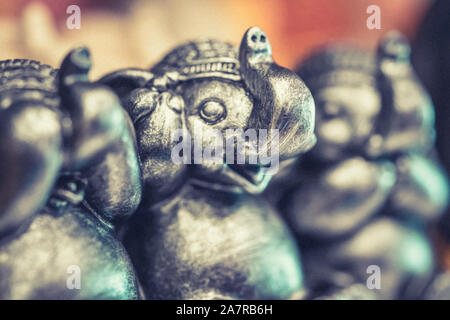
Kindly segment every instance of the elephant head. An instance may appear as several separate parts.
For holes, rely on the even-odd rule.
[[[370,53],[351,46],[338,44],[336,45],[328,45],[319,49],[304,60],[298,69],[298,73],[312,92],[316,106],[316,127],[317,143],[308,156],[316,161],[327,162],[334,162],[351,155],[362,155],[375,128],[377,119],[381,111],[381,100],[376,81],[376,67],[373,57]]]
[[[434,134],[434,114],[432,104],[425,90],[415,75],[409,60],[410,48],[404,37],[399,33],[394,31],[386,34],[380,41],[377,54],[361,50],[352,46],[342,45],[327,46],[314,53],[302,63],[298,73],[312,91],[317,107],[316,127],[318,139],[317,144],[310,153],[311,157],[325,161],[335,161],[349,155],[361,155],[373,158],[401,152],[413,148],[432,147]]]
[[[254,193],[262,191],[270,178],[266,169],[268,164],[262,155],[275,154],[281,160],[288,159],[308,150],[315,143],[314,128],[314,103],[310,92],[295,73],[278,65],[273,61],[270,44],[266,36],[259,28],[253,27],[246,31],[238,51],[228,43],[210,40],[190,42],[174,49],[149,71],[138,69],[124,69],[107,75],[99,81],[113,87],[119,95],[133,122],[140,159],[145,191],[144,197],[154,202],[172,193],[188,179],[193,183],[210,188],[238,192],[245,191]],[[213,159],[197,158],[198,154],[204,155],[207,150]],[[243,150],[243,162],[235,161],[240,155],[236,149]],[[267,130],[267,139],[261,139],[261,129]],[[252,129],[256,136],[245,137],[248,129]],[[227,153],[227,149],[237,151],[231,157]],[[244,140],[239,140],[240,134],[244,131]],[[255,137],[264,142],[255,144]],[[270,130],[276,133],[271,136]],[[181,137],[180,132],[187,135]],[[240,141],[242,149],[238,149]]]

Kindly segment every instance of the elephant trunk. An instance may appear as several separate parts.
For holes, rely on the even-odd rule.
[[[88,76],[91,66],[90,52],[85,48],[81,47],[71,50],[63,61],[58,73],[58,91],[61,98],[61,109],[68,121],[63,121],[63,134],[65,153],[64,168],[78,169],[103,154],[118,140],[127,128],[126,116],[120,104],[118,97],[106,86],[99,83],[91,83]]]
[[[253,96],[255,101],[249,123],[249,128],[256,129],[278,130],[278,149],[280,160],[291,158],[307,151],[314,146],[316,139],[314,133],[315,107],[313,98],[309,90],[300,78],[293,72],[276,64],[273,60],[270,43],[262,30],[254,26],[246,32],[241,42],[239,53],[240,67],[240,72],[245,85]],[[271,144],[270,138],[266,144],[266,151],[271,149]]]

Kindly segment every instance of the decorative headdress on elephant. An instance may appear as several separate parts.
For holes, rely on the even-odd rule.
[[[261,192],[268,181],[267,175],[260,173],[264,164],[248,165],[229,164],[224,158],[222,163],[187,166],[171,162],[171,152],[175,144],[172,138],[175,131],[181,129],[195,135],[200,131],[203,144],[210,147],[219,142],[214,135],[214,130],[224,131],[228,129],[278,129],[280,160],[287,159],[307,150],[315,143],[314,128],[314,102],[308,89],[295,73],[276,64],[272,58],[271,47],[265,34],[258,27],[252,27],[245,33],[238,52],[232,45],[221,41],[205,40],[188,43],[176,48],[150,70],[136,69],[120,70],[107,75],[100,80],[114,89],[119,95],[134,125],[146,197],[152,202],[173,193],[188,177],[193,181],[211,188],[238,191],[243,189],[249,192]],[[258,153],[268,148],[267,145],[255,151]]]

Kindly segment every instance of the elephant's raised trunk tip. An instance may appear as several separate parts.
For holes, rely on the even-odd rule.
[[[250,27],[245,33],[241,42],[239,54],[240,63],[249,64],[252,66],[256,66],[261,63],[269,63],[273,62],[272,53],[272,49],[269,41],[265,33],[258,27]]]

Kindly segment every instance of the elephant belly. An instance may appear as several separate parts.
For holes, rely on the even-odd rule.
[[[90,214],[77,207],[70,207],[61,215],[55,216],[47,212],[40,213],[34,220],[27,231],[15,238],[3,244],[0,248],[0,299],[138,299],[138,290],[133,270],[125,251],[121,244],[117,241],[112,231]]]
[[[165,299],[287,299],[302,289],[302,274],[299,253],[289,232],[279,217],[263,200],[246,195],[238,200],[224,202],[204,195],[200,198],[185,193],[182,198],[177,198],[168,206],[152,212],[141,212],[132,224],[126,238],[126,245],[136,266],[141,283],[148,298]]]

